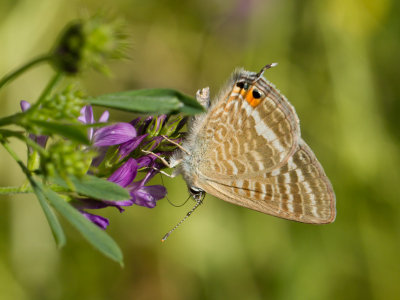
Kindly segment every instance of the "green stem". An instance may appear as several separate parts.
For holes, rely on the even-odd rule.
[[[0,126],[4,126],[12,124],[17,124],[22,116],[23,116],[23,113],[15,113],[15,114],[1,118],[0,119]]]
[[[61,72],[57,72],[49,82],[46,87],[41,94],[37,102],[33,105],[31,109],[34,109],[38,107],[46,98],[50,93],[52,90],[62,78],[63,77],[63,73]]]
[[[19,139],[26,143],[27,145],[31,147],[36,151],[40,153],[41,155],[46,156],[47,154],[46,150],[35,142],[35,141],[26,136],[25,134],[21,132],[8,130],[4,130],[0,129],[0,137],[6,138],[9,137],[14,137]],[[2,142],[3,144],[4,146],[4,142]]]
[[[47,156],[47,153],[45,149],[35,142],[35,141],[24,135],[20,135],[18,136],[16,135],[14,136],[21,140],[25,142],[27,145],[31,147],[36,151],[43,156]]]
[[[27,176],[29,179],[30,174],[29,171],[22,161],[18,156],[11,148],[7,142],[3,139],[0,140],[0,141],[3,146],[20,166],[22,170]],[[25,193],[29,192],[28,189],[29,187],[22,185],[24,186],[18,187],[1,187],[0,190],[0,194],[8,194]]]
[[[0,195],[21,194],[24,193],[30,193],[34,191],[29,187],[19,186],[10,186],[8,187],[0,187]]]
[[[30,182],[31,182],[31,175],[29,170],[18,156],[4,139],[1,139],[0,141],[3,146],[7,151],[14,159],[18,164],[27,177]],[[18,187],[4,187],[0,188],[0,194],[8,194],[23,193],[27,193],[32,192],[32,191],[28,185],[24,184],[22,186]]]
[[[26,175],[30,183],[32,184],[32,178],[31,172],[25,165],[15,152],[11,148],[7,142],[3,139],[0,139],[0,142],[7,151],[14,159],[20,166],[22,170]],[[0,195],[9,194],[26,193],[30,193],[35,191],[29,186],[24,184],[19,187],[0,187]],[[23,135],[15,134],[14,136],[23,140],[29,145],[43,154],[46,154],[45,150],[33,141],[27,137]],[[65,188],[55,184],[50,184],[49,187],[54,191],[62,193],[63,192],[68,192],[69,190]]]
[[[1,140],[1,143],[3,146],[7,151],[14,159],[20,166],[23,172],[28,176],[30,176],[30,172],[29,171],[25,165],[15,152],[13,151],[9,145],[5,140]]]
[[[32,67],[43,62],[50,60],[52,57],[52,55],[44,55],[36,58],[27,63],[16,70],[5,76],[1,79],[0,80],[0,89],[7,83],[13,80],[21,74],[23,73]]]
[[[34,192],[30,185],[23,184],[25,185],[17,186],[0,187],[0,195],[23,194],[32,193]],[[51,184],[47,186],[54,191],[61,193],[65,193],[71,191],[68,189],[55,184]]]
[[[43,91],[38,100],[31,108],[32,109],[33,109],[37,108],[44,99],[49,95],[52,90],[62,78],[63,77],[63,73],[61,72],[57,72],[49,82],[46,87]],[[0,126],[4,126],[12,124],[17,124],[20,119],[23,115],[23,113],[17,113],[10,116],[5,116],[7,117],[0,118]]]

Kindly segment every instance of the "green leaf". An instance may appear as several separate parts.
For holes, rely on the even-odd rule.
[[[127,200],[131,198],[128,191],[119,185],[104,179],[89,175],[85,175],[81,178],[80,178],[71,175],[67,178],[72,182],[76,189],[76,192],[83,195],[97,199],[104,200],[116,201],[123,200]],[[51,178],[53,182],[65,188],[69,188],[68,184],[60,177],[58,176]]]
[[[204,108],[193,98],[171,89],[147,89],[143,90],[126,91],[102,95],[97,97],[86,99],[90,104],[132,112],[155,114],[153,113],[161,114],[176,113],[181,112],[187,114],[195,114],[204,112]]]
[[[87,129],[86,126],[78,124],[67,124],[59,122],[32,120],[31,122],[43,129],[44,133],[48,135],[53,134],[57,134],[69,139],[86,145],[90,144],[87,133]]]
[[[45,193],[43,190],[41,183],[36,180],[32,177],[28,177],[34,192],[35,193],[44,212],[51,229],[57,245],[60,248],[64,246],[66,242],[66,238],[62,228],[57,217],[52,210],[46,200]]]
[[[73,225],[95,248],[105,255],[113,260],[119,262],[122,266],[123,262],[123,255],[120,249],[113,239],[105,232],[91,222],[81,214],[78,210],[73,207],[62,198],[55,192],[48,188],[44,188],[44,193],[49,201],[55,209]]]

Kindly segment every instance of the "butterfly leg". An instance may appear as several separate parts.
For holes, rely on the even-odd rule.
[[[178,174],[174,172],[170,174],[155,167],[150,167],[148,168],[156,171],[170,178],[175,178]]]
[[[147,154],[150,154],[158,158],[166,167],[170,168],[174,168],[176,166],[181,163],[182,159],[174,160],[173,160],[170,162],[169,162],[164,158],[150,151],[144,150],[140,150],[143,152]]]
[[[163,138],[169,142],[173,144],[183,151],[190,155],[191,155],[190,152],[183,147],[181,145],[170,139],[164,135],[162,135]]]

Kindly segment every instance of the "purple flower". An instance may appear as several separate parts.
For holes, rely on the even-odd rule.
[[[79,121],[84,124],[95,124],[96,122],[94,119],[93,110],[91,106],[87,105],[82,108],[80,112],[81,114],[78,118]],[[108,121],[109,116],[109,112],[108,111],[104,111],[102,115],[100,117],[98,122],[100,123],[104,123]],[[92,141],[94,130],[95,129],[91,128],[90,127],[88,135],[90,141],[91,139]]]
[[[120,159],[122,159],[126,157],[127,156],[139,146],[148,135],[149,134],[144,134],[139,136],[138,136],[120,145],[119,150]]]
[[[30,103],[24,100],[22,100],[20,101],[20,105],[22,112],[23,112],[27,111],[30,107],[31,105]]]
[[[43,135],[39,135],[29,134],[29,138],[33,140],[39,145],[44,148],[46,145],[48,138],[48,136]],[[31,104],[29,102],[22,100],[20,101],[20,105],[22,112],[26,112],[31,106]],[[28,147],[30,152],[32,152],[32,151],[31,147]]]
[[[131,191],[132,202],[138,205],[150,208],[154,208],[156,205],[156,201],[161,199],[165,197],[167,193],[166,189],[164,186],[160,185],[154,185],[150,186],[141,186]]]
[[[91,214],[85,211],[81,210],[80,209],[81,214],[93,223],[99,227],[104,230],[107,228],[109,224],[109,220],[107,218],[97,215]]]
[[[128,123],[123,123],[122,122],[104,127],[95,130],[92,128],[89,129],[89,139],[93,142],[93,146],[100,147],[118,145],[126,142],[131,140],[136,137],[136,129],[132,125]],[[95,122],[92,108],[89,104],[81,109],[81,114],[78,118],[79,121],[84,124],[94,124]],[[108,121],[109,115],[109,111],[104,111],[99,120],[100,123],[104,123]]]
[[[130,202],[135,204],[152,208],[156,206],[156,201],[164,198],[167,192],[164,186],[158,185],[149,186],[145,186],[149,180],[153,177],[158,173],[155,169],[151,168],[150,170],[142,180],[136,182],[132,182],[136,177],[139,165],[137,161],[130,157],[127,162],[112,174],[109,178],[109,180],[118,184],[123,187],[127,188],[130,192],[131,197]],[[153,167],[155,159],[151,159],[146,156],[146,159],[141,158],[140,165],[142,167]]]
[[[154,208],[156,205],[156,201],[157,201],[165,197],[167,193],[167,191],[165,187],[161,185],[157,185],[145,186],[146,182],[142,180],[131,185],[130,193],[132,202],[138,205],[150,208]]]
[[[113,201],[101,200],[85,198],[77,198],[72,202],[74,206],[75,207],[79,209],[81,211],[84,209],[100,209],[112,206],[118,208],[119,211],[122,212],[124,211],[123,206],[129,206],[133,205],[131,200]]]
[[[151,167],[151,168],[155,167],[155,161],[158,158],[151,154],[148,154],[136,159],[137,164],[139,169],[148,167],[147,168]],[[158,155],[161,153],[154,153]]]
[[[82,198],[78,198],[71,202],[74,207],[80,211],[82,215],[102,229],[106,229],[109,224],[108,218],[93,214],[89,213],[84,209],[100,209],[108,207],[115,207],[121,212],[125,211],[122,207],[126,206],[130,206],[133,204],[131,200],[119,201],[111,201],[101,200]]]
[[[103,127],[95,131],[93,137],[93,144],[97,147],[118,145],[124,143],[133,139],[136,135],[136,130],[131,124],[127,123],[119,123]]]
[[[148,131],[152,133],[154,135],[158,134],[162,128],[162,127],[165,123],[167,119],[167,115],[163,114],[165,115],[161,115],[155,118],[153,118],[153,122],[151,123],[149,129],[148,127]]]
[[[140,117],[133,120],[129,123],[132,125],[137,129],[138,135],[141,135],[145,133],[148,127],[152,121],[154,117],[152,116],[150,116],[145,119],[143,121],[141,117]]]
[[[109,221],[106,218],[86,212],[84,209],[101,209],[106,207],[113,206],[117,208],[121,212],[125,211],[121,206],[130,206],[134,203],[130,200],[120,201],[113,201],[101,200],[82,198],[77,198],[72,204],[88,219],[101,228],[104,229],[109,225]],[[108,180],[118,184],[123,187],[126,187],[130,183],[131,183],[136,176],[137,172],[137,165],[135,159],[130,159],[114,172],[108,179]]]
[[[80,198],[73,200],[73,205],[87,218],[102,229],[105,229],[109,223],[107,219],[101,216],[89,213],[84,209],[99,209],[111,206],[116,207],[120,212],[124,211],[123,207],[130,206],[134,204],[150,208],[155,208],[157,201],[165,197],[167,193],[166,187],[159,185],[147,185],[151,178],[153,178],[164,165],[157,163],[157,157],[151,154],[146,154],[139,150],[144,149],[150,151],[155,151],[155,154],[165,156],[171,155],[172,151],[158,151],[157,149],[166,142],[160,132],[167,132],[171,134],[177,132],[183,125],[185,121],[173,120],[165,131],[164,126],[167,126],[168,117],[164,115],[156,117],[151,116],[144,119],[139,118],[135,119],[129,123],[122,122],[89,131],[89,136],[93,144],[99,151],[99,156],[93,160],[92,165],[101,169],[105,174],[117,164],[120,165],[118,169],[114,170],[108,178],[108,180],[117,184],[128,190],[130,195],[130,199],[123,201],[111,201]],[[80,121],[85,124],[91,124],[95,123],[91,106],[85,106],[81,111]],[[142,180],[135,181],[135,180],[139,171],[147,172]],[[100,117],[99,122],[106,122],[108,119],[108,112]],[[178,142],[182,139],[178,134],[170,138]],[[169,144],[169,149],[173,149],[174,145]]]
[[[116,183],[121,186],[123,187],[127,187],[135,178],[137,174],[138,168],[137,162],[133,158],[129,158],[127,162],[114,172],[108,179],[110,181]]]
[[[126,206],[130,206],[134,203],[130,200],[118,201],[112,201],[102,200],[83,198],[77,198],[71,204],[80,211],[82,215],[101,228],[106,229],[109,224],[108,219],[98,215],[88,213],[88,212],[83,209],[100,209],[112,206],[117,208],[121,212],[125,211],[122,207]],[[108,180],[118,184],[123,187],[125,187],[133,181],[136,176],[137,172],[137,164],[135,160],[131,158],[111,175]]]
[[[165,166],[158,162],[157,157],[151,154],[147,154],[141,150],[153,151],[157,155],[168,157],[172,152],[175,146],[164,139],[161,135],[165,134],[172,140],[179,142],[182,137],[178,131],[184,123],[181,119],[169,121],[168,115],[161,115],[156,117],[137,118],[129,123],[123,122],[88,129],[88,136],[98,154],[91,162],[90,174],[95,174],[119,185],[129,191],[130,199],[122,201],[114,201],[94,199],[77,196],[70,203],[86,218],[102,229],[106,229],[110,221],[104,217],[86,210],[97,210],[109,207],[115,207],[122,213],[125,208],[134,204],[154,209],[158,200],[164,198],[168,192],[163,185],[148,185],[149,181]],[[97,121],[94,117],[92,107],[88,105],[82,108],[78,120],[84,124],[107,123],[110,115],[106,110]],[[29,137],[45,148],[48,137],[30,134]],[[29,111],[31,105],[25,101],[21,101],[20,105],[23,112]],[[139,171],[145,174],[141,180],[137,179]]]
[[[141,181],[133,182],[137,175],[139,164],[135,159],[130,158],[110,176],[108,180],[118,184],[123,187],[128,189],[130,193],[131,199],[123,201],[112,201],[89,199],[83,198],[75,199],[73,205],[87,218],[102,229],[106,229],[109,224],[108,219],[97,215],[88,213],[83,209],[99,209],[111,206],[118,208],[122,212],[124,211],[123,206],[130,206],[134,204],[150,208],[154,208],[156,205],[156,201],[164,198],[167,193],[166,188],[160,185],[145,186],[149,180],[157,174],[157,170],[152,169]],[[145,156],[139,159],[141,167],[149,167],[154,165],[155,159]]]

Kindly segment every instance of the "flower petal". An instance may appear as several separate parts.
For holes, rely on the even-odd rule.
[[[140,169],[144,167],[148,167],[153,166],[155,161],[156,161],[157,157],[151,154],[148,154],[146,155],[136,159],[138,166],[139,170]]]
[[[148,127],[152,121],[154,117],[152,116],[148,116],[147,118],[143,120],[139,120],[139,123],[137,124],[133,124],[140,134],[145,134]],[[138,119],[134,120],[132,121],[134,122]]]
[[[101,201],[109,206],[116,207],[121,213],[125,210],[121,207],[126,206],[132,206],[133,204],[134,203],[130,200],[115,201],[111,201],[103,200],[104,201]]]
[[[155,136],[148,144],[152,145],[149,147],[148,151],[152,151],[157,148],[164,139],[162,136]]]
[[[79,115],[78,120],[84,124],[93,124],[94,122],[93,110],[91,106],[89,105],[87,105],[83,107],[80,112],[80,117]]]
[[[36,136],[36,143],[42,147],[45,148],[48,138],[48,136],[42,135],[38,135],[40,136]]]
[[[110,181],[116,183],[121,186],[124,187],[128,186],[135,178],[137,174],[138,168],[136,161],[132,158],[129,158],[127,162],[125,163],[112,174],[108,179]]]
[[[156,118],[155,117],[147,130],[149,132],[151,132],[152,136],[158,135],[168,116],[165,114],[158,116]]]
[[[164,186],[158,185],[154,185],[152,186],[143,186],[138,189],[134,190],[131,192],[132,200],[135,204],[146,207],[152,208],[156,206],[156,201],[161,199],[164,198],[167,193],[166,189]]]
[[[20,101],[20,105],[22,112],[23,112],[27,111],[30,107],[31,105],[30,103],[24,100],[22,100]]]
[[[146,183],[151,180],[153,177],[159,173],[159,171],[155,169],[150,169],[149,171],[142,180],[142,185],[148,184]]]
[[[93,199],[87,198],[75,198],[71,203],[74,207],[80,210],[87,209],[100,209],[112,206],[113,207],[117,207],[120,211],[123,210],[120,206],[130,206],[133,204],[131,200],[114,201],[100,200]]]
[[[165,197],[167,193],[167,191],[165,187],[161,185],[153,185],[151,186],[145,186],[140,188],[139,190],[146,193],[152,197],[152,200],[159,200]]]
[[[143,120],[141,119],[143,118],[139,117],[135,119],[134,119],[129,123],[136,128],[138,124]]]
[[[95,215],[84,211],[80,211],[82,214],[84,216],[93,223],[102,229],[105,230],[109,224],[109,220],[108,219],[101,216]]]
[[[87,105],[83,107],[80,112],[80,116],[78,118],[79,121],[84,124],[93,124],[94,122],[93,110],[91,106],[89,105]],[[88,131],[88,136],[89,140],[91,140],[93,136],[94,129],[93,128],[89,128]]]
[[[29,138],[32,140],[33,140],[39,145],[44,148],[47,142],[48,138],[48,136],[43,135],[39,135],[29,134]],[[28,102],[24,100],[22,100],[20,101],[20,105],[22,112],[23,112],[27,111],[31,106],[32,105]],[[31,152],[33,151],[31,147],[29,147],[29,151]]]
[[[128,141],[136,136],[136,130],[131,124],[127,123],[118,123],[112,125],[103,127],[95,131],[93,140],[96,147],[103,146],[108,146],[121,144]]]
[[[96,149],[98,154],[92,161],[91,166],[93,167],[97,167],[102,163],[105,158],[107,154],[108,147],[99,147]]]
[[[108,121],[109,117],[109,113],[106,109],[106,112],[105,110],[101,116],[100,115],[99,121],[100,123],[104,123]]]
[[[139,136],[138,136],[120,145],[119,152],[120,158],[123,159],[139,146],[142,141],[146,138],[147,134]]]

